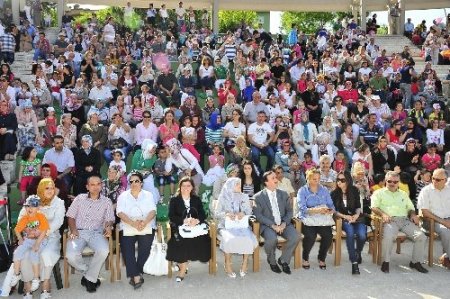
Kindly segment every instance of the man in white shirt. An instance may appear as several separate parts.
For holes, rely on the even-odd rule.
[[[156,14],[156,8],[155,10],[152,2],[151,4],[150,2],[149,7],[146,13],[147,18],[147,22],[153,26],[153,27],[155,26]]]
[[[179,2],[179,7],[175,9],[175,10],[177,17],[177,23],[179,30],[184,25],[186,12],[185,8],[183,8],[183,2]]]
[[[53,148],[46,151],[41,164],[52,163],[56,166],[58,173],[57,178],[64,180],[68,191],[70,190],[73,180],[71,173],[75,165],[74,156],[71,150],[65,147],[64,146],[64,137],[60,135],[53,136]]]
[[[421,211],[422,215],[427,218],[435,220],[435,230],[440,236],[444,252],[443,263],[444,266],[450,269],[450,262],[449,258],[450,248],[450,186],[446,184],[447,179],[446,170],[439,168],[434,171],[432,177],[432,183],[424,187],[419,194],[418,197],[417,209]]]
[[[103,79],[99,77],[96,81],[96,86],[94,86],[91,90],[89,94],[89,99],[94,103],[100,99],[106,102],[109,102],[113,97],[111,92],[109,88],[103,85]]]
[[[296,65],[292,66],[289,70],[291,77],[291,82],[296,85],[301,76],[306,70],[304,66],[304,61],[301,59],[299,59]]]
[[[273,149],[270,144],[274,136],[274,131],[272,127],[266,122],[267,116],[265,111],[259,111],[257,117],[257,121],[249,126],[248,131],[248,140],[251,145],[251,149],[252,159],[253,162],[259,170],[259,173],[262,173],[260,162],[260,158],[261,154],[265,154],[267,157],[267,165],[266,169],[270,170],[273,164],[275,155]]]

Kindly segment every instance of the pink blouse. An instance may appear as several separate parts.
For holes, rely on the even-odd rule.
[[[166,144],[167,141],[173,138],[178,138],[180,131],[179,125],[175,123],[173,124],[171,129],[170,131],[164,122],[163,124],[161,124],[159,128],[161,137],[163,144]]]

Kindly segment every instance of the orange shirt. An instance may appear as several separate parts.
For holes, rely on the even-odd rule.
[[[18,222],[15,228],[15,232],[20,233],[27,230],[32,230],[34,229],[44,233],[49,230],[49,224],[44,214],[43,214],[39,212],[32,216],[28,215],[24,215]]]

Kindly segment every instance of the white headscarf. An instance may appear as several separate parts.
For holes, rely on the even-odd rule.
[[[152,158],[153,154],[151,153],[150,153],[153,149],[157,147],[157,145],[153,140],[149,139],[144,139],[141,145],[143,158],[146,160]]]
[[[235,189],[238,184],[241,184],[241,178],[232,177],[228,178],[220,192],[218,199],[220,205],[226,206],[225,202],[230,202],[232,207],[235,211],[239,211],[241,207],[239,207],[242,197],[243,196],[238,196],[242,193],[239,193],[235,192]]]

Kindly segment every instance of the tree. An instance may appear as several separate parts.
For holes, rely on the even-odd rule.
[[[237,11],[221,10],[218,12],[219,22],[219,32],[226,32],[230,30],[233,31],[238,28],[242,25],[245,24],[253,28],[255,28],[257,24],[258,18],[257,13],[253,11]]]
[[[300,30],[308,34],[313,33],[317,31],[319,27],[323,26],[331,22],[335,19],[336,15],[330,12],[283,12],[281,19],[282,27],[285,32],[288,33],[292,27],[292,24],[296,24]]]

